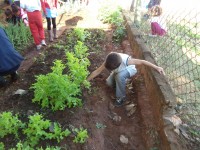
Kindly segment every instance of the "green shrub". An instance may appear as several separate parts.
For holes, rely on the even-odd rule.
[[[0,114],[0,137],[2,138],[7,135],[10,134],[14,134],[17,139],[18,137],[18,130],[24,127],[24,124],[18,119],[18,115],[14,115],[10,112],[4,112]]]
[[[71,79],[68,75],[64,75],[62,74],[63,70],[66,66],[59,60],[58,60],[54,62],[54,66],[52,68],[52,72],[47,74],[48,75],[40,75],[36,77],[36,81],[37,82],[32,85],[31,89],[34,89],[34,99],[31,101],[40,103],[43,107],[47,107],[47,108],[51,107],[53,111],[58,110],[64,110],[64,109],[67,105],[69,108],[83,105],[80,99],[75,97],[81,94],[80,86],[75,83],[71,81]]]
[[[23,130],[24,134],[27,136],[27,140],[25,144],[29,143],[31,147],[33,147],[38,144],[38,143],[40,140],[49,139],[56,139],[58,143],[59,142],[65,137],[67,137],[71,132],[67,129],[63,131],[62,131],[61,127],[59,123],[53,123],[48,120],[43,119],[43,116],[37,113],[29,117],[29,122],[27,128]],[[53,128],[50,130],[51,126]]]
[[[83,129],[81,126],[80,129],[76,128],[75,127],[74,131],[76,134],[76,135],[73,141],[75,143],[81,143],[81,144],[85,143],[86,139],[89,137],[88,134],[87,129]]]
[[[25,26],[24,23],[20,22],[20,25],[16,25],[10,24],[7,26],[3,27],[5,30],[9,38],[13,44],[16,50],[21,51],[25,48],[31,44],[29,43],[33,43],[33,40],[29,27]]]

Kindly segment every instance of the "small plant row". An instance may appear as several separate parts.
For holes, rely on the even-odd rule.
[[[31,150],[39,144],[39,141],[44,140],[55,140],[59,143],[64,137],[68,137],[71,133],[71,131],[67,129],[63,130],[62,129],[60,124],[56,122],[51,122],[50,120],[44,119],[42,115],[37,113],[33,114],[35,115],[31,115],[30,114],[28,123],[23,123],[19,118],[17,114],[13,116],[13,113],[9,112],[4,112],[0,114],[0,138],[4,138],[5,136],[13,134],[18,141],[20,137],[20,131],[22,131],[22,134],[26,136],[26,138],[24,142],[19,141],[16,146],[18,148],[11,148],[11,150],[19,150],[26,149]],[[88,138],[88,134],[87,130],[81,127],[79,128],[74,128],[72,131],[75,135],[73,142],[76,143],[85,143],[86,139]],[[54,147],[48,146],[50,147],[45,148],[45,150],[57,150],[61,148],[57,147]],[[0,144],[0,149],[2,150],[4,149],[4,145],[1,141]],[[43,150],[43,148],[36,148],[39,150]]]
[[[54,61],[54,65],[51,69],[53,71],[45,75],[42,75],[36,76],[36,83],[34,83],[31,87],[34,91],[34,97],[32,101],[41,104],[42,108],[50,108],[54,111],[59,110],[63,110],[67,107],[69,108],[74,107],[78,107],[82,106],[82,101],[79,97],[82,95],[81,90],[83,87],[88,88],[90,87],[90,83],[87,81],[87,77],[89,73],[88,69],[87,69],[90,64],[90,63],[87,57],[88,53],[87,54],[88,48],[81,41],[77,41],[77,42],[72,52],[68,52],[66,48],[66,55],[67,63],[65,64],[60,60],[56,60]],[[63,74],[63,71],[66,67],[68,70],[67,74]]]
[[[90,51],[97,52],[99,52],[102,48],[100,44],[101,43],[106,41],[105,32],[104,30],[100,29],[88,29],[86,30],[82,28],[74,28],[76,29],[66,31],[66,40],[58,41],[58,43],[54,44],[53,47],[59,50],[61,50],[66,49],[70,51],[70,50],[74,49],[74,47],[77,43],[77,41],[80,41],[84,43],[84,45],[86,45]]]
[[[20,22],[19,25],[7,24],[9,25],[5,26],[1,25],[5,30],[9,38],[16,49],[16,50],[21,51],[26,47],[29,46],[30,43],[33,43],[30,41],[33,41],[29,27],[25,26],[24,23]]]
[[[124,37],[126,34],[126,30],[124,25],[124,21],[122,13],[122,9],[119,7],[115,7],[112,9],[111,10],[110,5],[109,5],[102,7],[100,10],[99,19],[105,23],[109,23],[113,25],[115,29],[113,35],[113,40],[116,42],[121,42]]]

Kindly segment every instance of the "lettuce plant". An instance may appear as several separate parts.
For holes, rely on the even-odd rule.
[[[81,143],[81,144],[85,143],[86,139],[89,137],[88,134],[87,129],[83,129],[82,127],[78,128],[80,129],[76,128],[74,130],[76,134],[76,135],[73,141],[75,143]]]
[[[18,130],[24,127],[24,124],[18,119],[18,115],[14,115],[10,112],[4,112],[0,114],[0,137],[2,138],[7,135],[10,134],[14,134],[17,139],[18,137]]]

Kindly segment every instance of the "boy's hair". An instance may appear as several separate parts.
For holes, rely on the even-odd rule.
[[[122,61],[122,59],[118,53],[113,52],[109,54],[108,54],[106,58],[105,64],[105,68],[109,70],[113,70],[119,67]]]
[[[11,9],[7,8],[4,13],[5,13],[6,17],[8,17],[13,14],[12,13]]]
[[[15,14],[21,9],[16,5],[14,3],[12,6],[12,12]]]
[[[162,13],[162,8],[158,5],[156,5],[152,7],[150,11],[150,12],[152,16],[160,16]]]

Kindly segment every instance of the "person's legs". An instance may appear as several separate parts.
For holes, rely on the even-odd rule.
[[[54,37],[56,40],[58,38],[57,34],[56,31],[57,33],[56,24],[56,18],[52,18],[53,29]]]
[[[162,36],[163,35],[162,31],[163,33],[162,29],[163,30],[157,22],[153,22],[151,23],[152,35],[158,35]]]
[[[51,30],[51,18],[46,17],[47,23],[47,29],[50,30]]]
[[[0,76],[5,76],[10,75],[11,77],[11,81],[16,81],[18,79],[18,75],[17,71],[20,66],[20,64],[17,65],[11,69],[5,72],[1,73],[0,72]]]
[[[38,48],[41,43],[41,41],[39,37],[38,29],[36,25],[35,19],[34,12],[27,12],[28,17],[29,21],[29,27],[33,37],[35,43]]]
[[[44,40],[45,38],[44,30],[42,20],[42,15],[40,11],[35,11],[34,14],[35,12],[35,17],[37,21],[36,22],[36,26],[37,26],[40,39],[40,40]]]
[[[47,22],[47,26],[49,38],[50,43],[51,42],[53,42],[53,37],[51,29],[51,18],[46,17]]]
[[[112,72],[106,80],[106,84],[111,87],[114,87],[115,85],[115,81],[114,76],[115,76],[113,72]]]
[[[121,98],[126,97],[126,79],[130,78],[130,75],[128,71],[126,70],[125,70],[121,71],[122,72],[116,74],[115,76],[116,88],[116,96],[117,98]]]

